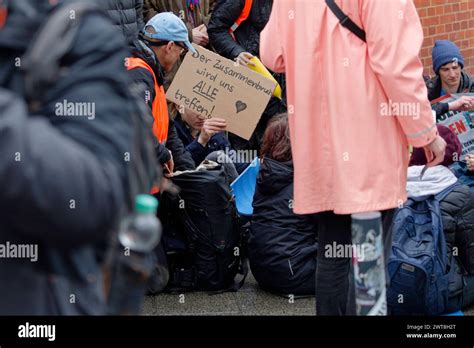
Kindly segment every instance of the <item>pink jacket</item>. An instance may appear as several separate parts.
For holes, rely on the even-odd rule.
[[[331,210],[338,214],[383,210],[396,207],[406,200],[406,176],[409,157],[408,144],[421,148],[433,141],[437,133],[422,75],[422,65],[418,56],[423,40],[421,24],[412,0],[337,0],[338,5],[352,20],[366,31],[367,44],[342,26],[323,0],[274,0],[273,9],[268,24],[261,34],[260,52],[263,63],[273,71],[286,73],[290,130],[295,172],[294,197],[294,211],[300,215]]]

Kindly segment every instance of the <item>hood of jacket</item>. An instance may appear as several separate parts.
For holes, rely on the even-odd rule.
[[[74,2],[76,0],[59,0],[57,5],[51,5],[49,0],[25,1],[21,0],[19,1],[8,1],[8,12],[5,26],[0,31],[0,43],[2,47],[7,47],[11,49],[25,50],[31,43],[33,32],[34,34],[50,12],[58,5]],[[95,4],[96,2],[92,0],[82,0],[83,2],[87,2]]]
[[[441,79],[439,75],[437,75],[426,82],[428,90],[428,97],[430,101],[439,98],[441,93]],[[474,92],[474,78],[470,76],[467,72],[461,70],[461,77],[459,87],[456,93]]]
[[[160,64],[153,50],[149,47],[145,41],[141,39],[137,39],[133,47],[132,52],[133,56],[143,59],[153,70],[157,79],[157,81],[160,86],[164,84],[165,73]]]
[[[429,195],[433,195],[439,193],[450,186],[454,184],[458,181],[457,177],[445,166],[438,165],[427,169],[421,180],[420,175],[424,167],[425,166],[412,166],[408,168],[407,177],[407,193],[408,197],[419,197]]]
[[[279,162],[264,156],[263,163],[261,163],[259,172],[257,180],[257,184],[261,193],[267,195],[281,191],[284,188],[293,183],[293,162]]]

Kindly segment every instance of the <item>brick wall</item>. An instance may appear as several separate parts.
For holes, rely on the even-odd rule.
[[[455,42],[460,48],[465,60],[465,69],[472,74],[474,74],[474,0],[414,0],[420,16],[423,28],[424,36],[424,42],[420,54],[423,64],[425,68],[424,73],[427,75],[434,75],[432,68],[432,61],[431,57],[432,49],[436,40],[442,40],[446,39]]]

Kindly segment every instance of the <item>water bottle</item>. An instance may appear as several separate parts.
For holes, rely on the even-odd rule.
[[[124,220],[121,224],[118,236],[120,242],[123,247],[135,252],[144,253],[151,252],[158,244],[161,237],[162,229],[161,223],[156,216],[158,206],[158,202],[156,198],[150,195],[143,194],[137,196],[135,202],[135,210],[133,214],[124,219]]]
[[[356,314],[364,316],[367,315],[387,315],[385,269],[382,236],[381,212],[372,212],[367,213],[352,214],[352,240],[356,250],[353,254],[352,266],[354,275]]]
[[[143,194],[136,197],[134,212],[123,220],[120,225],[118,236],[119,244],[116,254],[112,275],[112,279],[109,296],[108,310],[108,314],[113,315],[138,315],[140,313],[148,282],[156,261],[155,259],[154,250],[160,241],[162,232],[162,227],[160,222],[156,216],[158,206],[158,202],[156,198],[150,195]]]

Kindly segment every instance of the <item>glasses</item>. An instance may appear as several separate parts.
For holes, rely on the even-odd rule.
[[[152,46],[158,47],[167,45],[167,44],[172,41],[161,41],[157,42],[146,40],[149,45]],[[180,55],[184,55],[187,51],[188,50],[184,43],[183,42],[173,41],[177,46],[181,47]]]

